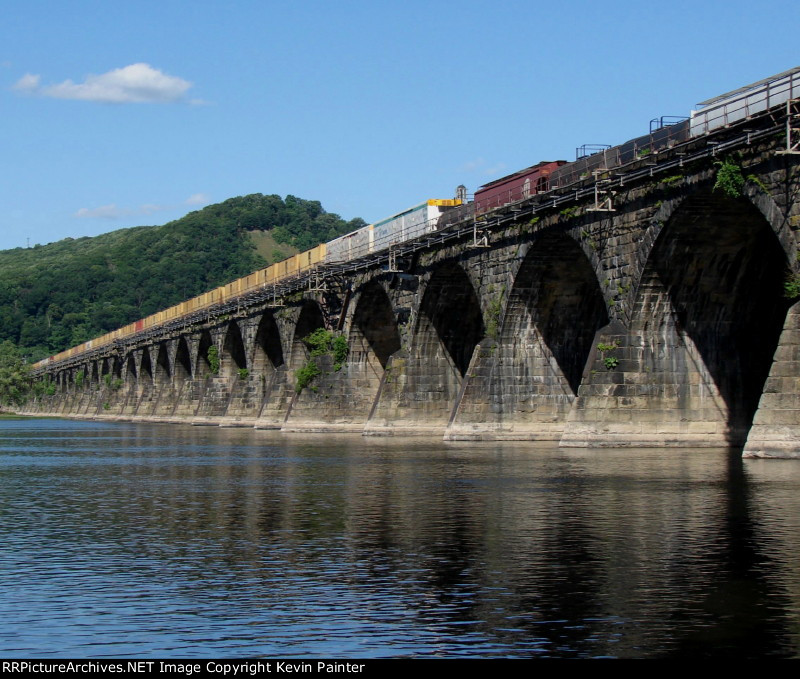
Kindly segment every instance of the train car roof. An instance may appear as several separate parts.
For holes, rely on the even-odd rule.
[[[439,199],[428,199],[428,200],[401,211],[390,216],[373,223],[372,226],[378,226],[383,224],[396,218],[420,209],[432,204],[432,201],[438,201]],[[443,201],[448,199],[441,199]]]
[[[540,161],[539,163],[524,169],[512,173],[492,181],[480,186],[478,190],[481,190],[506,181],[516,176],[526,174],[535,169],[555,162],[567,162],[565,161]]]
[[[782,78],[796,73],[800,72],[800,67],[796,67],[791,69],[736,89],[696,104],[697,107],[704,107],[735,95]]]

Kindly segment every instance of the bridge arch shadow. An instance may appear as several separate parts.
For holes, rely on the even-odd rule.
[[[243,338],[238,323],[231,321],[228,325],[223,344],[223,354],[220,366],[220,374],[222,377],[231,378],[235,377],[238,370],[246,370],[248,366]]]
[[[253,369],[256,374],[265,374],[273,371],[284,365],[284,359],[279,328],[272,313],[263,313],[256,332],[253,362]]]
[[[302,340],[317,329],[325,327],[324,317],[320,306],[316,301],[310,300],[305,300],[302,306],[295,326],[292,343],[289,364],[290,369],[299,369],[308,359],[310,352]]]
[[[374,280],[365,285],[360,294],[353,315],[348,344],[350,349],[349,362],[358,365],[369,366],[374,374],[380,374],[386,366],[390,357],[400,349],[401,343],[396,320],[388,294],[378,282]]]
[[[476,348],[485,335],[483,316],[477,294],[469,277],[460,264],[448,260],[433,270],[424,290],[408,348],[394,352],[388,361],[374,406],[363,432],[369,435],[401,432],[405,434],[439,434],[445,432]],[[378,310],[378,317],[395,319],[379,292],[373,289],[368,297]],[[385,339],[381,351],[384,357],[397,342],[393,329]]]
[[[132,384],[136,383],[137,377],[137,368],[136,363],[135,356],[132,351],[126,356],[125,361],[125,379]]]
[[[157,383],[167,383],[170,381],[172,374],[168,353],[168,346],[167,342],[161,342],[158,346],[156,366],[156,373],[155,378]]]
[[[499,339],[501,351],[513,361],[521,361],[527,364],[531,357],[537,356],[562,376],[572,395],[577,393],[596,332],[609,322],[606,306],[594,269],[580,246],[570,237],[560,231],[547,231],[534,241],[519,269],[507,303]],[[544,365],[538,370],[528,365],[543,378],[548,370]]]
[[[745,198],[732,199],[719,192],[703,190],[685,199],[670,216],[655,241],[644,266],[632,312],[631,335],[642,337],[642,370],[658,372],[678,391],[678,408],[700,413],[700,417],[711,418],[708,395],[714,399],[718,418],[727,426],[727,441],[734,446],[742,444],[753,419],[775,353],[789,306],[783,294],[783,283],[788,267],[787,257],[778,236],[759,210]]]
[[[186,338],[182,336],[177,339],[177,344],[175,356],[174,372],[176,381],[183,382],[192,378],[191,360],[189,348]]]
[[[209,349],[213,346],[215,346],[210,332],[206,329],[201,333],[198,344],[198,351],[195,363],[195,368],[194,375],[201,377],[205,377],[211,374],[211,364],[209,360]]]
[[[469,278],[461,266],[453,262],[446,262],[435,270],[425,289],[414,334],[413,344],[418,356],[429,359],[433,362],[443,358],[457,371],[459,382],[465,375],[476,346],[485,335],[485,330],[482,311],[476,292]]]
[[[140,379],[145,378],[152,384],[153,379],[153,371],[152,362],[150,356],[151,347],[145,347],[142,351],[141,363],[139,373]]]
[[[499,314],[502,295],[498,292],[488,293],[487,315],[492,323],[500,322],[499,332],[489,334],[497,336],[482,342],[445,436],[450,439],[469,438],[499,438],[555,441],[560,439],[580,385],[596,333],[602,327],[608,324],[606,305],[593,267],[582,248],[569,235],[553,228],[536,235],[518,269],[501,318]]]

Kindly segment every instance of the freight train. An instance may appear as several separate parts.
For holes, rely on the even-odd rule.
[[[616,146],[584,146],[576,150],[576,161],[544,161],[481,186],[475,193],[473,201],[467,201],[463,191],[456,199],[430,199],[410,208],[225,285],[36,363],[37,368],[68,359],[172,322],[260,289],[264,289],[300,276],[313,269],[343,264],[387,251],[393,246],[422,238],[427,234],[448,229],[471,220],[480,220],[494,210],[529,200],[598,176],[619,167],[762,113],[800,97],[800,66],[702,102],[686,117],[665,117],[652,120],[649,133]]]

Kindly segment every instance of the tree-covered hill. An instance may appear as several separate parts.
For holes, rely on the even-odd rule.
[[[346,222],[337,215],[325,212],[320,203],[287,196],[252,194],[212,205],[165,225],[124,229],[91,238],[67,239],[47,245],[0,251],[0,341],[11,340],[32,361],[75,345],[245,275],[271,262],[276,256],[304,250],[365,225],[359,218]],[[257,253],[254,242],[266,234],[279,247],[264,256]]]

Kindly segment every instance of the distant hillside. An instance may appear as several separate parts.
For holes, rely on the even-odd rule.
[[[0,341],[11,340],[33,361],[70,347],[247,274],[278,259],[309,248],[365,225],[359,218],[346,222],[337,215],[325,212],[318,201],[307,201],[291,196],[252,194],[212,205],[162,226],[127,228],[91,238],[67,239],[47,245],[0,251]]]

